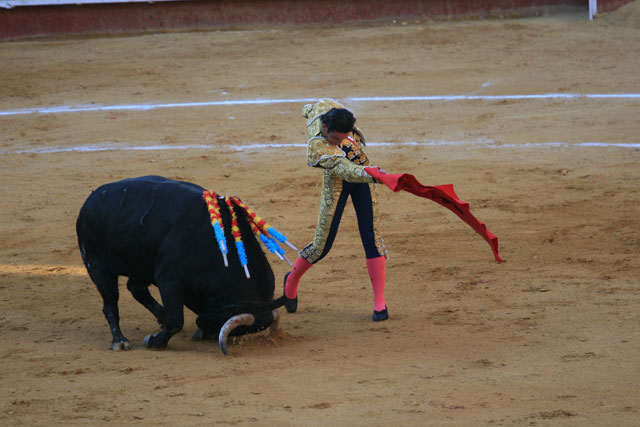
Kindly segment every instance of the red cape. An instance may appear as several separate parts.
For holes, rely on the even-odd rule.
[[[453,212],[471,227],[487,241],[491,247],[496,261],[502,262],[498,250],[498,237],[489,231],[483,222],[478,220],[470,213],[469,204],[459,199],[453,188],[452,184],[433,186],[426,186],[422,184],[412,174],[387,174],[381,171],[377,168],[366,167],[365,171],[377,181],[383,183],[395,192],[402,190],[407,191],[415,195],[432,200],[447,208]]]

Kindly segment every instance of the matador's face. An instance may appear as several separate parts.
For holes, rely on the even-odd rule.
[[[334,131],[329,132],[327,127],[324,123],[322,126],[322,134],[328,141],[332,145],[338,145],[348,137],[350,133],[345,133]]]

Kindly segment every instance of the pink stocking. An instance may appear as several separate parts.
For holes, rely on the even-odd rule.
[[[299,257],[296,260],[292,269],[288,276],[285,288],[285,294],[287,298],[292,299],[297,298],[297,290],[299,281],[306,271],[310,269],[313,264],[310,263],[303,258]]]
[[[385,299],[384,295],[385,283],[385,271],[386,259],[383,255],[379,257],[368,259],[366,261],[368,271],[371,279],[374,296],[374,311],[381,311],[385,309]]]

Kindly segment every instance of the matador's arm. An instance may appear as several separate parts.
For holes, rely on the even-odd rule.
[[[345,157],[331,157],[320,160],[317,165],[327,170],[343,179],[345,181],[355,183],[372,183],[376,181],[365,171],[365,165],[357,165],[349,160]]]

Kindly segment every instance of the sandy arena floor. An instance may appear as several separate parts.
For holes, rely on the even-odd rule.
[[[589,23],[584,16],[568,15],[532,19],[460,22],[410,22],[364,28],[283,28],[9,42],[0,43],[0,112],[0,136],[0,362],[0,425],[118,424],[123,425],[402,425],[477,426],[482,425],[631,426],[640,424],[640,99],[579,98],[354,102],[353,97],[623,93],[640,93],[640,1]],[[336,97],[353,110],[370,143],[366,153],[388,172],[410,172],[429,185],[452,183],[475,215],[499,236],[504,264],[495,263],[488,245],[457,217],[434,203],[380,188],[382,231],[389,249],[387,297],[391,319],[378,325],[371,322],[372,294],[351,208],[347,209],[333,252],[303,277],[298,314],[283,314],[281,335],[271,340],[265,332],[234,341],[226,358],[214,342],[193,342],[194,316],[188,311],[185,327],[162,352],[148,351],[140,342],[157,324],[123,287],[120,304],[123,330],[135,347],[131,352],[112,352],[101,300],[80,262],[74,227],[78,210],[92,189],[105,182],[152,173],[191,181],[224,194],[240,196],[301,248],[311,239],[316,220],[321,172],[305,166],[303,102],[27,114],[23,109],[56,106],[94,106],[320,97]],[[270,256],[279,291],[287,265]]]

